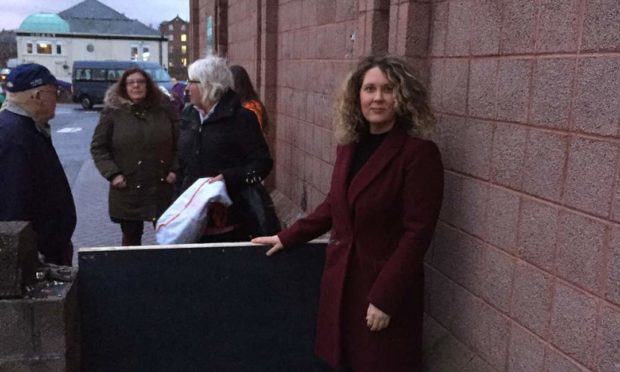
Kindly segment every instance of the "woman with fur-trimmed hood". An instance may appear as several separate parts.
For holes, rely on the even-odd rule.
[[[109,213],[112,221],[120,224],[122,232],[122,245],[140,245],[143,232],[143,221],[154,222],[171,203],[178,165],[177,150],[177,142],[179,130],[179,120],[148,73],[141,69],[135,68],[126,71],[118,82],[109,88],[104,101],[105,105],[91,142],[91,153],[98,171],[110,182],[109,197]]]

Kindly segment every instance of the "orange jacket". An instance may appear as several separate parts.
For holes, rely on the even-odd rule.
[[[263,108],[261,104],[257,101],[253,100],[242,103],[242,106],[247,109],[253,111],[256,115],[262,131],[264,128],[263,118],[264,118]]]

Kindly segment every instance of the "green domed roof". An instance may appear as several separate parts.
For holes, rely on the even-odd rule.
[[[36,13],[29,16],[22,22],[19,28],[19,31],[37,32],[55,32],[62,33],[71,31],[69,25],[66,21],[56,14],[52,13],[42,13]]]

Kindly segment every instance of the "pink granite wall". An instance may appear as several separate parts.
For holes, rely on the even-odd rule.
[[[406,58],[428,85],[439,120],[435,137],[442,151],[446,170],[445,200],[435,240],[427,258],[427,369],[435,371],[469,370],[478,371],[620,371],[620,3],[616,0],[448,0],[422,1],[400,0],[229,0],[228,54],[233,63],[242,63],[251,71],[267,104],[274,128],[272,148],[275,156],[275,187],[297,206],[309,212],[323,199],[329,184],[335,148],[331,126],[333,94],[347,72],[363,54],[389,52]]]
[[[351,36],[357,27],[357,2],[352,0],[326,1],[291,0],[278,2],[276,102],[275,112],[271,113],[276,122],[276,188],[289,197],[294,204],[303,210],[310,211],[322,201],[327,193],[335,155],[335,144],[332,131],[332,109],[334,92],[349,70],[354,59],[353,54],[354,43]]]
[[[477,354],[491,368],[498,370],[541,371],[620,370],[620,202],[619,163],[620,87],[620,3],[612,0],[524,1],[449,0],[432,2],[429,48],[431,97],[440,119],[436,136],[446,165],[446,199],[432,252],[428,257],[428,313],[433,331],[449,332]]]

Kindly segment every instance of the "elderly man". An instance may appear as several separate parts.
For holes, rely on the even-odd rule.
[[[7,78],[6,88],[7,98],[0,113],[0,221],[29,221],[37,235],[37,246],[46,263],[71,266],[72,257],[72,246],[71,239],[76,223],[76,215],[74,202],[65,173],[51,141],[49,121],[55,114],[57,94],[57,80],[46,67],[36,64],[22,64],[13,69]]]

